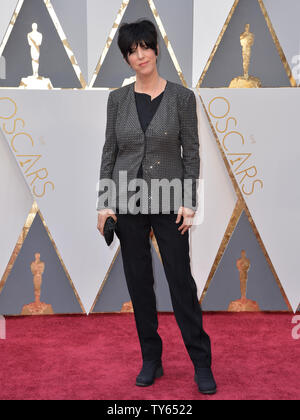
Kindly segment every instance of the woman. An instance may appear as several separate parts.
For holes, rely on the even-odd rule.
[[[174,313],[186,347],[195,369],[195,380],[201,393],[212,394],[216,392],[216,385],[211,369],[211,340],[202,327],[202,312],[197,295],[197,288],[190,269],[189,244],[189,232],[197,206],[195,184],[199,177],[200,159],[195,95],[193,91],[179,84],[163,79],[157,72],[157,58],[159,51],[156,26],[146,19],[134,23],[120,25],[118,44],[126,63],[136,72],[136,82],[110,92],[107,109],[106,140],[103,149],[100,173],[100,188],[103,193],[98,195],[98,229],[102,235],[106,219],[111,215],[117,223],[116,232],[120,242],[126,280],[134,311],[136,326],[141,348],[143,363],[142,368],[136,379],[136,386],[150,386],[156,378],[163,376],[162,358],[162,341],[157,331],[158,323],[149,235],[152,227],[158,243],[170,291]],[[172,188],[160,198],[147,189],[153,179],[173,181],[191,180],[189,187],[179,182],[181,189]],[[104,192],[104,179],[116,183],[116,195],[113,188]],[[131,188],[126,189],[132,180],[146,182]],[[180,199],[184,196],[184,203],[178,199],[178,190]],[[134,196],[139,198],[132,206]]]

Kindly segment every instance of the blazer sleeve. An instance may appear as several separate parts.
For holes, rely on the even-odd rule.
[[[200,162],[199,147],[198,126],[198,122],[196,102],[194,91],[190,90],[188,96],[183,99],[180,106],[180,127],[182,148],[182,152],[184,175],[184,180],[191,180],[183,190],[186,198],[185,203],[183,200],[183,205],[196,211],[198,207],[197,192],[198,181],[200,174]],[[188,204],[192,202],[192,206]]]
[[[104,190],[104,179],[112,179],[112,175],[116,159],[118,153],[118,149],[116,135],[115,130],[117,114],[118,107],[114,100],[113,95],[113,91],[111,91],[108,97],[107,106],[107,116],[105,136],[105,142],[103,147],[102,154],[100,169],[100,174],[97,191],[98,198],[96,207],[98,211],[102,209],[109,208],[115,208],[113,207],[108,207],[108,201],[106,200],[107,205],[100,205],[100,198]]]

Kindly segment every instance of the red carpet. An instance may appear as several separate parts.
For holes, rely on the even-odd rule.
[[[300,382],[299,360],[300,340],[293,340],[291,335],[292,327],[292,314],[282,313],[237,314],[227,313],[204,313],[204,325],[212,340],[213,358],[213,370],[219,389],[215,396],[205,397],[200,394],[193,380],[193,367],[183,343],[181,335],[173,314],[159,313],[159,330],[164,343],[163,360],[165,375],[148,388],[135,387],[135,378],[141,366],[141,356],[134,321],[133,314],[106,314],[86,316],[66,316],[23,318],[7,318],[7,340],[0,340],[0,400],[11,400],[55,400],[60,399],[147,400],[246,399],[280,399],[297,400],[300,396],[299,386]]]

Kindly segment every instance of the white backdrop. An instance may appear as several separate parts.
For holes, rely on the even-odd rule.
[[[97,230],[96,190],[105,130],[108,88],[60,89],[49,91],[20,90],[5,87],[0,88],[0,224],[0,280],[4,272],[33,202],[36,200],[75,287],[87,313],[91,307],[118,249],[117,238],[109,249]],[[300,152],[298,123],[299,89],[277,87],[273,89],[247,90],[217,89],[194,89],[197,96],[201,163],[201,177],[204,181],[204,201],[200,196],[203,223],[191,229],[191,253],[192,271],[197,284],[200,298],[238,199],[210,125],[224,129],[224,133],[218,133],[220,142],[233,127],[244,136],[245,145],[241,148],[238,135],[225,137],[235,153],[251,153],[248,162],[258,170],[257,179],[264,183],[261,190],[257,181],[253,195],[243,193],[242,187],[250,189],[252,183],[241,181],[244,174],[234,174],[280,281],[293,309],[296,310],[300,299],[300,287],[297,270],[299,217],[300,211],[297,165]],[[72,10],[68,2],[62,0],[56,9],[60,23],[76,56],[88,83],[106,46],[122,2],[110,2],[86,0],[87,21],[83,22],[87,35],[86,48],[78,40],[77,20],[72,20],[79,9],[74,2]],[[192,85],[196,86],[234,2],[230,0],[194,0],[193,14],[184,17],[193,27],[192,40],[184,30],[181,37],[169,39],[177,59],[183,56],[188,41],[193,51],[191,62],[179,63],[191,77]],[[300,1],[294,0],[273,2],[266,0],[265,4],[288,62],[291,67],[293,54],[298,54],[298,26],[288,24],[300,11]],[[3,52],[7,41],[7,29],[15,6],[19,3],[15,0],[2,0],[0,7],[0,36]],[[209,114],[209,101],[220,96],[230,102],[230,112],[225,119],[207,118],[198,94],[200,95]],[[174,33],[179,23],[174,16],[168,20],[167,5],[161,0],[157,0],[156,5],[164,19],[162,23]],[[33,168],[47,171],[46,179],[33,182],[34,178],[27,169],[34,161],[17,155],[42,155]],[[12,148],[12,136],[23,131],[32,137],[33,145],[25,135],[17,136],[14,144],[17,151]],[[214,102],[214,113],[222,113],[225,101]],[[36,195],[47,181],[46,193],[41,198]],[[13,103],[17,105],[16,114],[6,121],[13,108]],[[228,116],[236,119],[226,127]],[[169,70],[167,66],[162,58],[162,69]]]

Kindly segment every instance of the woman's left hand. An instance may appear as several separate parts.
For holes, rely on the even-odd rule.
[[[183,207],[181,206],[178,211],[178,215],[176,221],[176,223],[179,223],[181,219],[181,217],[182,215],[184,219],[182,225],[178,228],[179,232],[181,229],[181,233],[182,235],[189,229],[190,229],[193,223],[193,220],[195,213],[196,212],[191,209],[186,207]]]

